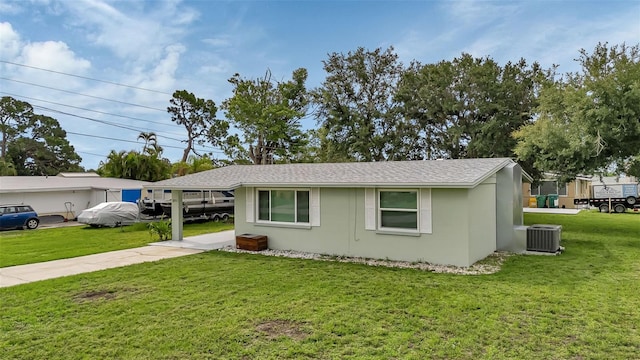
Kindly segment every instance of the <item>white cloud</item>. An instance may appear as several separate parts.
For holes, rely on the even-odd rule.
[[[140,72],[131,79],[130,84],[143,88],[172,93],[176,85],[176,80],[175,75],[179,65],[181,54],[185,51],[185,47],[181,45],[169,45],[165,50],[165,54],[163,58],[155,64],[153,68],[149,70],[144,69],[140,69]],[[149,103],[155,101],[162,97],[157,93],[145,92],[136,92],[136,102]],[[156,105],[162,108],[168,104],[163,102]]]
[[[20,63],[31,66],[43,68],[56,71],[77,74],[83,74],[92,66],[88,60],[77,57],[74,52],[69,49],[68,45],[63,42],[57,41],[47,41],[45,42],[36,42],[25,45],[20,56]]]
[[[561,72],[577,70],[577,66],[573,59],[577,57],[579,48],[590,50],[599,42],[637,44],[640,37],[640,7],[636,4],[630,7],[622,7],[616,11],[612,10],[603,16],[584,16],[586,9],[559,8],[554,11],[545,8],[545,4],[521,2],[454,1],[442,3],[445,16],[442,22],[443,26],[430,28],[427,24],[411,24],[396,44],[397,52],[405,62],[409,59],[416,59],[422,62],[435,62],[441,59],[450,60],[465,52],[477,57],[489,56],[502,64],[524,58],[530,63],[537,61],[545,68],[558,63]]]
[[[23,9],[22,8],[18,3],[14,3],[10,2],[0,1],[0,14],[16,14],[21,13]]]
[[[105,2],[96,0],[86,0],[80,1],[66,2],[68,11],[74,15],[71,25],[85,31],[90,42],[94,45],[108,49],[125,62],[137,65],[144,64],[153,64],[162,58],[166,47],[173,44],[179,44],[181,37],[185,35],[187,28],[198,16],[198,12],[183,6],[176,8],[180,3],[170,2],[155,2],[145,5],[153,7],[152,9],[138,8],[144,5],[137,3],[117,3],[121,8],[116,8]]]
[[[450,60],[464,52],[481,57],[490,55],[506,41],[505,36],[476,38],[478,34],[487,32],[492,33],[497,33],[507,29],[506,33],[508,36],[508,25],[523,12],[523,5],[517,3],[478,1],[467,0],[463,1],[451,1],[443,2],[440,7],[442,11],[442,25],[434,26],[428,23],[412,24],[405,30],[403,35],[395,44],[396,51],[405,64],[414,59],[423,63],[428,62],[437,62],[441,60]]]
[[[514,17],[521,12],[521,5],[515,2],[494,2],[484,1],[467,0],[463,1],[450,1],[444,2],[444,8],[445,12],[449,13],[451,19],[455,21],[456,26],[463,24],[468,27],[477,28]]]
[[[227,47],[231,46],[231,37],[228,35],[223,35],[213,38],[211,38],[203,39],[202,42],[213,47],[219,48],[220,47]]]
[[[19,34],[15,32],[11,24],[7,22],[0,22],[0,52],[3,58],[8,59],[13,59],[19,54],[21,46],[21,40]]]
[[[79,79],[31,68],[32,67],[79,75],[84,74],[91,68],[91,63],[87,60],[77,56],[64,42],[58,41],[30,42],[23,41],[20,35],[15,31],[10,23],[0,23],[0,49],[3,60],[27,66],[23,67],[12,65],[6,65],[4,73],[7,77],[21,82],[11,81],[4,85],[3,89],[25,91],[25,86],[36,86],[31,84],[69,89],[79,86],[83,82]]]

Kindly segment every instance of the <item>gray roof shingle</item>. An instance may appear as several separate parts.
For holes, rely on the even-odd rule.
[[[296,186],[341,187],[370,187],[374,186],[415,187],[421,186],[434,187],[454,187],[467,188],[474,187],[513,161],[507,158],[486,158],[484,159],[467,159],[420,161],[404,161],[340,163],[287,164],[265,165],[234,165],[157,182],[145,187],[159,189],[232,189],[242,186],[275,186],[279,187]]]

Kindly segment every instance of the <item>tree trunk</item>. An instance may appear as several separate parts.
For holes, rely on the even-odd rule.
[[[187,148],[184,150],[182,160],[181,160],[182,162],[186,162],[188,158],[189,153],[191,152],[192,146],[192,140],[189,140],[187,143]]]

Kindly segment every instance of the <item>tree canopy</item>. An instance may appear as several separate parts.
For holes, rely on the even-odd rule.
[[[255,79],[242,78],[240,74],[236,74],[228,80],[234,87],[232,97],[224,101],[222,107],[226,113],[226,117],[235,128],[239,130],[238,134],[229,137],[227,141],[227,154],[238,159],[248,159],[254,164],[271,164],[277,162],[290,162],[299,151],[306,146],[306,138],[301,128],[300,120],[305,116],[309,101],[305,84],[307,77],[307,69],[301,68],[293,71],[291,81],[276,81],[272,79],[271,72],[267,71],[264,77]]]
[[[0,175],[56,175],[61,172],[68,171],[81,171],[81,158],[66,138],[66,133],[56,119],[38,114],[34,114],[32,106],[28,103],[9,97],[3,97],[0,101],[0,130],[2,137],[0,141]]]
[[[450,158],[515,157],[514,150],[517,141],[510,135],[522,126],[532,123],[537,102],[537,94],[542,82],[551,74],[536,63],[530,65],[523,59],[515,63],[509,62],[502,67],[491,58],[475,58],[468,54],[463,54],[454,60],[422,65],[416,62],[404,73],[396,98],[402,103],[400,111],[413,130],[411,137],[412,157],[423,159]],[[531,164],[526,164],[527,171],[532,172]]]
[[[595,174],[616,171],[640,177],[640,45],[610,45],[600,43],[590,52],[581,49],[578,59],[580,71],[563,75],[555,74],[556,68],[546,69],[522,59],[501,65],[489,57],[477,58],[465,53],[453,59],[425,65],[415,61],[404,67],[392,47],[372,50],[361,48],[345,53],[332,53],[322,62],[326,77],[319,87],[308,91],[306,85],[308,74],[305,68],[296,69],[288,80],[275,80],[268,69],[263,77],[247,78],[235,73],[228,81],[233,87],[231,96],[221,102],[224,119],[215,118],[218,110],[214,101],[200,98],[186,90],[175,91],[167,109],[172,121],[184,127],[187,133],[182,158],[172,166],[164,157],[154,132],[142,132],[137,139],[145,141],[141,151],[112,151],[99,169],[102,175],[152,181],[209,169],[218,164],[270,164],[284,162],[330,162],[408,160],[447,158],[515,157],[535,179],[543,172],[554,172],[560,179],[569,180],[580,174]],[[34,114],[31,104],[4,96],[0,102],[0,175],[37,175],[79,170],[80,159],[55,118]],[[214,159],[211,154],[199,154],[195,147],[206,144],[222,148],[228,158]],[[315,117],[317,128],[303,129],[302,120]]]
[[[184,126],[187,132],[186,146],[181,161],[186,162],[190,153],[200,156],[194,149],[195,144],[203,145],[207,139],[214,146],[218,146],[220,141],[226,137],[229,125],[226,121],[216,119],[217,108],[213,100],[207,100],[197,97],[192,93],[185,90],[177,90],[170,101],[171,105],[166,109],[171,115],[171,120],[180,125]]]
[[[561,179],[569,180],[580,174],[604,173],[613,170],[640,177],[640,46],[613,45],[599,43],[591,54],[582,48],[578,60],[582,70],[546,83],[541,90],[539,98],[538,119],[532,124],[525,126],[513,135],[518,142],[515,150],[520,160],[533,162],[537,169],[557,173]]]
[[[397,103],[394,99],[397,85],[403,73],[403,66],[399,61],[391,46],[385,50],[380,48],[370,51],[360,47],[355,52],[329,54],[329,58],[323,62],[327,77],[320,87],[313,91],[314,102],[317,107],[315,115],[321,128],[321,148],[329,161],[374,161],[403,159],[407,157],[401,143],[404,137],[405,124],[397,110]]]

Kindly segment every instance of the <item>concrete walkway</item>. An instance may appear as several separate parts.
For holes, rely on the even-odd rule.
[[[0,287],[6,287],[38,281],[96,271],[112,268],[182,256],[200,253],[204,251],[212,250],[235,245],[234,229],[222,232],[188,237],[181,241],[168,241],[153,243],[148,246],[71,258],[39,263],[0,268]]]

